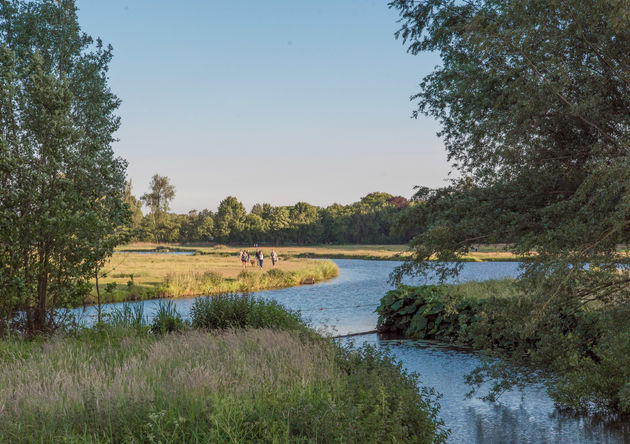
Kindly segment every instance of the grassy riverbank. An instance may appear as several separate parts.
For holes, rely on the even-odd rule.
[[[338,268],[333,261],[284,258],[273,268],[269,259],[264,260],[264,269],[249,265],[244,270],[237,256],[181,255],[118,253],[112,257],[101,271],[102,277],[99,281],[102,302],[117,302],[149,299],[163,297],[186,297],[227,292],[247,292],[296,286],[308,282],[320,282],[338,276]],[[96,303],[97,297],[94,289],[86,303]]]
[[[473,282],[459,285],[429,285],[418,287],[402,286],[385,294],[378,309],[380,332],[398,333],[412,338],[437,340],[488,351],[491,355],[503,359],[481,367],[469,376],[469,381],[475,388],[487,379],[500,380],[491,388],[490,399],[503,392],[506,388],[521,381],[538,380],[541,375],[550,395],[561,408],[584,414],[595,414],[607,417],[630,417],[630,309],[627,305],[607,306],[585,304],[571,309],[561,306],[551,312],[544,318],[537,317],[542,302],[521,291],[512,279],[498,281]]]
[[[418,388],[416,377],[406,374],[390,358],[373,348],[355,350],[344,348],[308,329],[296,314],[286,312],[274,302],[252,302],[243,296],[220,296],[198,301],[191,312],[192,324],[164,322],[179,317],[171,308],[152,326],[145,325],[141,318],[118,313],[108,324],[36,341],[5,339],[0,344],[0,442],[292,442],[444,442],[445,432],[436,420],[437,408],[434,395]],[[177,326],[178,333],[154,334],[156,325]],[[220,324],[238,328],[216,329]]]
[[[411,253],[405,243],[400,245],[324,245],[302,246],[264,246],[262,250],[267,251],[275,250],[282,258],[317,258],[340,259],[387,260],[404,260],[410,257]],[[158,249],[169,249],[173,251],[194,251],[199,254],[217,256],[236,256],[241,249],[253,250],[251,246],[243,245],[236,246],[203,244],[158,244],[143,242],[139,242],[118,247],[118,251],[154,251]],[[505,250],[505,245],[480,245],[477,250],[463,257],[464,261],[478,262],[487,261],[510,261],[519,260],[517,256]]]

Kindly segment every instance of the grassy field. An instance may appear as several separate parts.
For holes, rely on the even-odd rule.
[[[139,300],[160,297],[184,297],[225,292],[255,291],[299,285],[308,281],[318,282],[337,276],[338,268],[332,261],[301,259],[289,257],[283,257],[276,266],[272,268],[270,259],[265,259],[263,269],[249,265],[244,270],[237,254],[229,256],[115,253],[101,270],[103,277],[98,280],[102,302],[117,302],[129,300]],[[86,303],[96,303],[96,293],[94,289]]]
[[[115,322],[35,341],[12,338],[0,338],[0,442],[64,442],[73,443],[96,442],[219,442],[224,443],[383,442],[444,443],[447,433],[437,418],[438,408],[435,395],[419,387],[417,377],[404,372],[388,357],[374,348],[342,348],[332,340],[323,338],[304,325],[297,314],[287,312],[273,301],[243,305],[243,297],[226,296],[197,301],[199,305],[191,314],[193,322],[182,326],[178,333],[150,334],[147,325],[118,315]],[[217,330],[211,327],[213,317],[243,328]],[[262,319],[267,328],[257,327]]]
[[[317,258],[340,259],[389,260],[404,260],[412,255],[407,244],[398,245],[327,245],[305,246],[263,246],[263,251],[268,255],[272,248],[283,258]],[[170,244],[166,245],[142,242],[143,243],[133,243],[117,248],[122,251],[148,251],[163,247],[178,251],[196,251],[203,255],[224,256],[237,255],[241,249],[249,249],[251,253],[254,249],[250,246],[240,245],[235,246],[200,244]],[[505,261],[518,260],[517,256],[505,250],[505,245],[480,245],[476,252],[472,252],[465,256],[463,260],[472,261]]]

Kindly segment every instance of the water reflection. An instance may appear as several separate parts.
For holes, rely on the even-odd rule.
[[[479,356],[469,349],[455,348],[429,341],[412,341],[408,340],[382,341],[374,334],[355,339],[355,344],[368,343],[389,348],[395,357],[401,361],[405,368],[418,372],[424,385],[432,387],[441,394],[441,416],[451,431],[450,442],[457,443],[617,443],[630,442],[630,424],[605,424],[589,418],[577,419],[557,412],[551,400],[541,386],[530,386],[521,392],[516,390],[505,393],[497,403],[485,402],[477,398],[466,399],[465,395],[469,390],[462,377],[480,363]]]

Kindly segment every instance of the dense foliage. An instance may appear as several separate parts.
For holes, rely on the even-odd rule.
[[[88,281],[121,239],[118,227],[126,223],[128,210],[123,200],[126,163],[114,155],[111,146],[113,135],[119,126],[119,119],[114,113],[120,102],[107,85],[107,69],[112,56],[112,49],[80,32],[73,0],[40,0],[36,1],[4,0],[0,2],[0,332],[10,322],[19,322],[23,329],[41,332],[55,327],[55,308],[79,303],[91,288]]]
[[[424,204],[406,218],[407,224],[421,231],[411,242],[416,257],[391,277],[398,282],[405,273],[437,272],[442,279],[459,270],[458,259],[480,243],[509,242],[508,248],[525,259],[520,283],[526,292],[529,311],[515,310],[520,317],[512,320],[528,338],[539,332],[557,346],[538,347],[531,357],[540,362],[573,366],[576,361],[582,366],[612,372],[614,359],[604,364],[603,354],[589,362],[580,345],[561,330],[578,328],[564,323],[565,319],[586,309],[602,310],[608,313],[627,312],[630,305],[630,280],[628,254],[618,249],[630,241],[630,12],[626,1],[610,0],[590,2],[575,0],[394,0],[389,4],[400,12],[401,26],[398,35],[409,47],[410,52],[435,51],[441,55],[442,64],[422,80],[420,92],[415,96],[421,112],[439,119],[448,156],[458,174],[449,187],[433,190],[421,188],[413,199]],[[616,355],[612,345],[627,350],[628,324],[609,324],[607,349]],[[630,380],[619,361],[615,390]],[[486,375],[510,381],[511,375],[496,367]]]
[[[133,239],[138,241],[190,243],[208,241],[248,244],[257,243],[290,244],[386,244],[408,242],[414,229],[398,229],[398,220],[410,210],[408,201],[403,197],[378,192],[367,195],[358,202],[348,205],[334,204],[324,209],[301,201],[293,206],[273,206],[269,204],[255,204],[249,213],[236,197],[230,196],[221,202],[216,213],[208,210],[191,211],[187,214],[172,214],[162,211],[158,218],[153,210],[146,216],[138,215],[134,220],[132,229]],[[137,208],[138,200],[128,192],[128,203],[133,208]]]
[[[511,386],[533,381],[542,376],[550,394],[559,407],[575,412],[608,416],[630,415],[629,383],[630,369],[629,341],[630,319],[628,310],[584,307],[578,311],[564,310],[552,313],[533,331],[527,323],[528,315],[535,309],[536,301],[526,296],[514,281],[507,280],[453,285],[427,285],[419,287],[401,286],[385,295],[378,309],[380,331],[401,333],[413,338],[432,339],[492,351],[493,357],[501,357],[501,361],[490,361],[468,375],[468,381],[477,390],[487,378],[493,382],[485,398],[494,399]]]
[[[169,231],[164,232],[162,228],[166,226],[166,221],[170,207],[170,201],[175,197],[175,189],[168,177],[155,174],[152,178],[150,185],[150,191],[141,196],[140,200],[145,203],[149,210],[150,228],[154,237],[158,242],[166,240]],[[130,201],[130,207],[133,208],[133,203]],[[130,199],[134,199],[132,196],[126,196]]]
[[[402,25],[398,35],[409,45],[410,52],[439,51],[443,64],[423,80],[418,94],[419,110],[440,120],[448,156],[462,176],[449,187],[437,190],[421,189],[415,197],[427,204],[410,222],[423,228],[423,233],[413,241],[419,261],[408,269],[427,266],[425,259],[436,253],[440,259],[454,259],[478,243],[491,243],[497,239],[511,241],[514,252],[529,256],[528,274],[553,274],[560,294],[581,296],[587,292],[599,298],[626,297],[627,276],[616,273],[616,245],[629,241],[630,202],[629,131],[630,119],[630,12],[621,1],[586,2],[566,0],[475,0],[462,3],[450,0],[411,1],[399,0],[391,3],[401,13]],[[596,265],[587,274],[584,264]]]
[[[143,323],[141,309],[126,308],[116,313],[105,323],[61,337],[55,337],[39,342],[8,339],[0,342],[0,397],[3,401],[3,413],[0,417],[0,442],[367,442],[443,443],[448,434],[438,416],[437,395],[421,386],[417,376],[405,372],[390,356],[374,347],[346,348],[309,330],[296,314],[286,312],[275,303],[228,296],[218,301],[215,308],[203,301],[193,310],[193,319],[202,320],[202,330],[186,329],[176,334],[148,334],[149,326]],[[164,305],[159,320],[153,322],[153,331],[165,333],[159,326],[179,324],[177,312]],[[230,314],[216,326],[211,313]],[[208,331],[215,327],[229,329]]]

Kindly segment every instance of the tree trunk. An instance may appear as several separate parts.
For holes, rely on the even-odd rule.
[[[96,266],[95,281],[97,296],[97,302],[98,306],[97,313],[97,322],[100,323],[101,321],[101,302],[99,286],[98,277],[98,263]]]
[[[42,269],[38,275],[37,294],[37,305],[35,310],[33,330],[37,333],[41,333],[45,330],[46,322],[46,304],[48,280],[48,253],[44,252],[40,257],[40,262]]]

